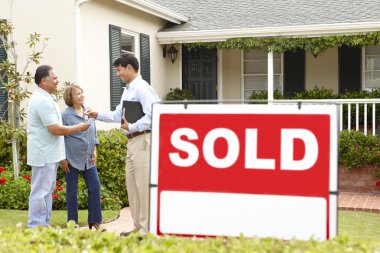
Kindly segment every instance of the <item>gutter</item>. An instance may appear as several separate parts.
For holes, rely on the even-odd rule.
[[[212,42],[225,41],[231,38],[239,38],[252,37],[256,38],[265,37],[321,37],[321,36],[342,34],[349,35],[361,33],[366,33],[380,31],[380,21],[378,22],[343,23],[339,24],[323,24],[313,25],[291,26],[270,27],[254,28],[232,29],[209,30],[191,31],[161,31],[156,33],[157,40],[159,44],[187,43],[204,42]]]
[[[77,75],[76,82],[79,85],[83,84],[82,83],[82,47],[81,49],[82,43],[81,24],[80,9],[81,5],[91,0],[76,0],[75,5],[75,33],[75,39],[76,59],[76,77]]]
[[[180,24],[186,22],[188,22],[189,18],[164,7],[153,2],[148,0],[114,0],[120,3],[134,8],[150,14],[161,18],[168,21],[176,24]]]

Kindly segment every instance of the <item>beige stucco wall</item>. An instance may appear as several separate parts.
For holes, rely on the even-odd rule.
[[[331,89],[336,93],[338,93],[338,48],[331,48],[320,54],[315,58],[310,51],[306,51],[306,90],[312,89],[316,86]]]
[[[162,54],[163,46],[158,44],[155,36],[157,31],[165,25],[167,21],[114,1],[91,0],[82,4],[80,8],[81,32],[81,43],[79,47],[81,51],[81,67],[76,64],[75,11],[75,1],[47,0],[34,0],[32,1],[14,1],[13,16],[13,23],[15,27],[15,39],[18,44],[17,50],[20,62],[25,62],[26,56],[26,49],[25,44],[28,34],[36,32],[41,34],[49,39],[48,45],[44,53],[44,58],[40,63],[53,65],[62,85],[64,81],[77,83],[77,67],[81,74],[82,81],[79,85],[83,86],[86,97],[86,103],[99,111],[108,111],[110,107],[110,76],[109,41],[109,24],[115,25],[134,33],[138,36],[141,33],[148,34],[150,38],[151,84],[156,90],[160,98],[164,98],[170,88],[179,87],[181,80],[181,67],[180,46],[176,46],[180,53],[178,59],[173,65],[167,57],[163,58]],[[9,19],[10,7],[8,0],[0,0],[0,17]],[[118,127],[118,124],[107,124],[99,122],[98,129]],[[62,99],[59,103],[62,110],[66,107]],[[31,66],[30,71],[33,75],[37,66]],[[30,91],[34,91],[35,85],[30,85]],[[24,101],[23,106],[27,106],[28,101]]]
[[[17,43],[16,49],[18,56],[18,68],[21,72],[26,63],[27,53],[32,51],[25,44],[30,34],[39,33],[44,37],[49,38],[47,45],[43,54],[43,58],[40,63],[52,65],[55,69],[61,83],[65,80],[75,80],[75,42],[74,1],[48,0],[18,1],[13,1],[13,9],[11,12],[11,1],[7,0],[0,0],[0,18],[4,18],[12,21],[14,28],[14,39]],[[37,65],[30,65],[29,71],[34,75]],[[31,84],[26,87],[32,92],[35,89],[36,85]],[[27,100],[22,103],[23,108],[27,106]]]
[[[242,95],[241,88],[242,87],[241,82],[241,50],[235,49],[222,50],[222,68],[223,74],[222,72],[223,94],[223,99],[241,99]]]
[[[82,85],[85,90],[87,103],[98,111],[109,111],[110,107],[110,76],[109,41],[109,25],[112,24],[128,31],[136,33],[137,35],[141,32],[150,36],[151,83],[161,98],[166,94],[169,89],[166,84],[168,83],[166,80],[167,76],[165,70],[167,64],[171,63],[162,57],[162,46],[158,45],[155,36],[156,32],[165,24],[165,21],[117,2],[113,1],[92,0],[82,6],[81,10],[82,30],[82,44],[83,66],[81,67],[83,75],[83,81]],[[99,122],[99,128],[119,127],[119,124],[107,124]]]

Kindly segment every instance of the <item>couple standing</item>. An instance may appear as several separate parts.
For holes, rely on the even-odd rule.
[[[49,226],[52,207],[52,193],[54,189],[58,163],[66,158],[63,136],[72,135],[76,133],[86,131],[90,124],[85,122],[70,126],[63,126],[59,109],[52,95],[57,89],[58,79],[51,67],[47,66],[40,66],[36,72],[35,81],[38,87],[31,98],[28,115],[28,164],[32,166],[32,184],[29,202],[29,227],[42,226]],[[148,231],[149,181],[150,139],[152,103],[160,101],[154,89],[138,75],[139,63],[135,56],[131,54],[124,54],[113,63],[118,75],[126,85],[120,103],[113,112],[101,113],[93,111],[88,111],[88,117],[107,122],[121,122],[123,100],[137,101],[141,103],[145,115],[135,123],[128,123],[125,119],[121,127],[126,131],[128,138],[126,165],[126,183],[132,216],[135,227],[132,231],[121,232],[121,235],[127,235],[131,232],[138,231],[143,233]],[[41,75],[39,69],[49,67],[48,72]]]

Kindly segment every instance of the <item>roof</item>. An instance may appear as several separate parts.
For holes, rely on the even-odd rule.
[[[177,13],[156,3],[149,0],[114,0],[116,1],[123,4],[140,10],[153,15],[161,18],[176,24],[179,24],[183,22],[187,22],[188,18],[187,17]]]
[[[264,1],[250,0],[228,1],[222,0],[154,0],[158,4],[190,18],[188,22],[166,27],[157,33],[158,41],[162,44],[178,42],[213,41],[219,41],[234,37],[302,36],[320,36],[324,34],[335,34],[380,31],[380,0],[268,0]]]

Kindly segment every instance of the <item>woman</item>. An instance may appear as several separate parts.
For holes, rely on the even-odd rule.
[[[66,202],[68,213],[68,221],[73,220],[78,224],[78,175],[80,171],[84,178],[88,192],[88,223],[90,229],[94,228],[99,231],[106,231],[101,225],[102,220],[100,190],[100,183],[97,171],[96,162],[96,147],[99,143],[97,137],[94,119],[88,119],[86,113],[88,108],[84,107],[84,97],[82,88],[76,85],[72,85],[64,90],[64,100],[68,108],[62,114],[62,118],[63,124],[69,126],[78,124],[82,122],[89,122],[90,126],[88,130],[71,135],[65,136],[65,143],[66,159],[60,163],[65,173],[65,177],[67,185],[66,194]]]

